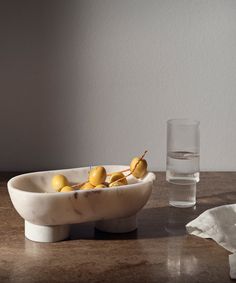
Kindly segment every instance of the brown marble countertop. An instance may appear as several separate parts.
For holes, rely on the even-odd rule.
[[[179,209],[168,206],[167,195],[167,186],[164,173],[157,173],[157,180],[151,197],[145,208],[138,214],[138,231],[120,235],[104,233],[94,230],[92,223],[73,225],[70,239],[56,243],[38,243],[25,239],[23,221],[14,209],[11,203],[6,187],[7,180],[14,174],[8,173],[0,173],[0,282],[81,282],[115,282],[160,282],[183,282],[213,282],[217,283],[236,282],[229,278],[228,252],[216,244],[213,240],[203,239],[186,234],[185,224],[195,218],[202,212],[209,208],[224,204],[236,203],[236,172],[203,172],[197,190],[198,202],[195,208]]]

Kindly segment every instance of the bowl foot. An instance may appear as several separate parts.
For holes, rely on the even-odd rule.
[[[59,225],[55,226],[47,225],[49,226],[39,225],[33,224],[27,221],[25,221],[25,237],[29,239],[30,240],[38,242],[55,242],[63,240],[69,237],[70,233],[70,225]]]
[[[125,218],[123,218],[107,220],[96,221],[95,224],[95,228],[99,230],[104,232],[115,233],[125,233],[133,231],[137,228],[136,215],[133,215],[133,216]]]

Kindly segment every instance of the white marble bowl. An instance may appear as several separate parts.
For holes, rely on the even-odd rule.
[[[136,229],[136,214],[145,204],[150,196],[155,175],[150,172],[141,180],[137,180],[132,176],[128,177],[129,185],[117,187],[86,190],[78,190],[71,192],[57,193],[51,187],[51,180],[54,175],[59,174],[65,175],[72,184],[77,182],[86,180],[88,176],[89,167],[80,168],[39,172],[25,174],[14,177],[8,183],[8,190],[13,204],[18,213],[25,219],[25,233],[26,237],[32,240],[42,242],[52,242],[62,240],[69,236],[69,225],[75,223],[80,223],[94,221],[97,228],[108,232],[127,232]],[[127,166],[122,166],[110,165],[105,167],[107,172],[115,172],[128,168]]]

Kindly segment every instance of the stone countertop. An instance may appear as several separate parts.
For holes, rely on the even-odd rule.
[[[78,282],[82,283],[87,282],[131,282],[160,282],[183,282],[209,282],[220,283],[235,282],[229,278],[228,251],[217,245],[214,241],[200,238],[186,234],[185,224],[195,218],[202,212],[209,208],[224,204],[236,203],[236,172],[203,172],[197,188],[198,201],[195,208],[179,209],[168,206],[167,191],[167,185],[164,173],[157,173],[157,180],[151,198],[145,207],[138,215],[138,230],[130,233],[120,235],[103,233],[93,229],[93,223],[73,225],[70,239],[56,243],[38,243],[25,239],[23,221],[12,206],[6,187],[7,180],[15,173],[0,173],[0,282]]]

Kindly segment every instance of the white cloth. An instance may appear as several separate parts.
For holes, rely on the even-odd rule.
[[[186,228],[189,233],[203,238],[211,238],[224,248],[233,253],[229,257],[230,271],[230,275],[232,279],[236,279],[236,203],[231,205],[225,205],[213,208],[208,210],[204,212],[198,217],[186,225]]]

